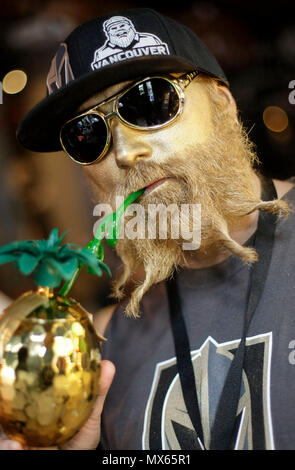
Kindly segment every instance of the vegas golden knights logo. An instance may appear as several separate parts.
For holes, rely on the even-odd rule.
[[[270,367],[272,340],[271,333],[252,337],[247,339],[243,375],[232,444],[232,449],[244,450],[259,449],[274,449],[272,426],[270,408]],[[189,417],[182,395],[181,387],[175,358],[157,364],[155,372],[152,388],[146,408],[142,444],[142,449],[155,450],[189,450],[198,449],[197,436]],[[213,338],[208,337],[199,350],[191,352],[203,430],[205,448],[210,450],[210,431],[215,415],[224,382],[231,363],[239,344],[239,340],[218,344]]]
[[[48,93],[51,94],[72,81],[74,77],[69,60],[69,58],[66,43],[61,43],[58,50],[51,63],[51,66],[47,78],[47,85]]]

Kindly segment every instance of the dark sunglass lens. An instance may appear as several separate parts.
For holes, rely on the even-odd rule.
[[[135,86],[123,95],[118,104],[118,110],[123,119],[134,125],[142,127],[150,127],[163,124],[171,120],[177,114],[179,107],[179,98],[176,90],[170,82],[160,78],[152,78]]]
[[[66,150],[73,159],[80,163],[84,163],[85,164],[94,162],[101,154],[104,150],[107,140],[107,128],[103,119],[98,114],[86,114],[71,121],[64,126],[61,132],[61,139]]]

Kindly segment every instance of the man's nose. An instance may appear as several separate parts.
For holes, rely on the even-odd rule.
[[[152,148],[146,140],[145,132],[135,129],[129,127],[115,118],[110,122],[112,137],[112,150],[119,168],[125,168],[132,167],[139,161],[145,159],[150,158],[152,154]]]

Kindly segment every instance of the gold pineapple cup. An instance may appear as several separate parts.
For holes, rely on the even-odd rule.
[[[6,434],[26,446],[37,447],[47,447],[61,444],[71,438],[80,428],[90,415],[98,391],[100,371],[100,342],[103,338],[97,335],[87,312],[74,300],[51,294],[45,290],[25,293],[6,310],[0,319],[0,422]]]

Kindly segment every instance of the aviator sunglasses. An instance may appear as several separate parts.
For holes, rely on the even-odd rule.
[[[82,165],[89,165],[102,159],[109,149],[111,138],[111,132],[108,121],[115,116],[126,125],[134,129],[145,131],[160,129],[170,124],[181,114],[184,104],[184,90],[198,74],[198,72],[192,72],[177,78],[169,78],[162,76],[154,76],[143,79],[132,84],[117,94],[100,103],[94,107],[74,117],[63,125],[60,132],[60,141],[63,149],[71,159]],[[98,109],[109,102],[113,102],[112,112],[106,115]]]

